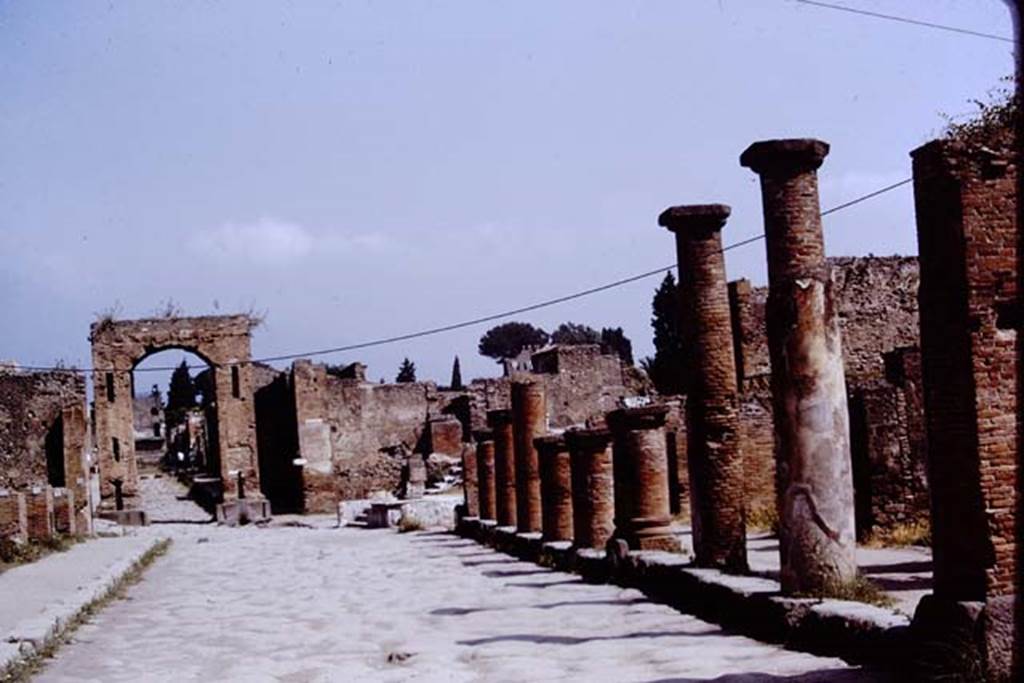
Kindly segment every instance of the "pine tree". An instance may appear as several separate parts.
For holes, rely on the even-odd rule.
[[[508,322],[490,329],[481,338],[477,349],[481,355],[496,359],[516,358],[524,348],[542,346],[548,342],[549,336],[544,330],[523,322]]]
[[[172,373],[170,380],[165,411],[165,420],[169,428],[183,422],[185,414],[192,408],[196,406],[197,385],[190,375],[186,360],[183,359],[181,363]]]
[[[554,344],[569,345],[584,345],[597,344],[601,343],[601,335],[594,329],[584,324],[579,324],[571,322],[567,322],[562,324],[551,334],[551,342]]]
[[[455,356],[452,371],[450,388],[455,391],[460,391],[464,388],[463,386],[461,374],[460,363],[458,356]]]
[[[602,353],[609,354],[616,354],[626,365],[632,365],[634,361],[633,357],[631,340],[625,336],[623,329],[619,327],[617,328],[602,328],[600,335],[600,341],[602,349]]]
[[[411,383],[416,382],[416,375],[415,364],[407,358],[404,358],[396,378],[396,383]]]
[[[682,336],[678,300],[678,289],[673,274],[668,272],[655,293],[652,302],[652,316],[651,323],[654,333],[655,356],[642,359],[641,365],[653,382],[659,393],[666,395],[685,393],[685,385]]]

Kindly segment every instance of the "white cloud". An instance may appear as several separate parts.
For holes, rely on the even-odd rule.
[[[189,241],[189,248],[207,258],[223,262],[233,262],[245,265],[272,266],[285,266],[297,263],[318,255],[333,255],[382,246],[384,242],[383,236],[376,234],[349,236],[334,232],[317,234],[299,224],[268,217],[264,217],[254,222],[244,223],[227,222],[212,230],[195,233]]]

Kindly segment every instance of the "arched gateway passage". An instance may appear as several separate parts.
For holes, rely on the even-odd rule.
[[[118,485],[125,497],[135,496],[138,490],[138,477],[133,430],[133,369],[146,357],[167,349],[180,349],[193,353],[207,363],[213,378],[218,463],[214,474],[221,478],[225,502],[239,499],[238,472],[244,477],[244,495],[253,498],[259,497],[255,420],[251,358],[251,331],[255,323],[248,315],[146,319],[122,321],[103,320],[91,325],[96,444],[99,464],[101,497],[106,505],[112,505]]]

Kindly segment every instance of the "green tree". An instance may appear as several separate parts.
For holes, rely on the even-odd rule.
[[[195,406],[197,390],[195,383],[190,375],[186,360],[183,359],[178,367],[172,373],[170,380],[167,402],[167,410],[182,409],[186,410]]]
[[[451,390],[459,391],[463,389],[463,386],[461,374],[460,363],[458,356],[455,356],[452,371],[450,386]]]
[[[481,355],[496,359],[514,358],[520,354],[524,348],[542,346],[548,342],[549,336],[544,330],[523,322],[508,322],[490,329],[481,337],[478,347],[478,351]]]
[[[651,323],[654,335],[655,356],[642,359],[641,366],[651,379],[659,393],[667,395],[685,393],[682,334],[679,317],[678,288],[673,274],[668,272],[655,293],[652,302],[652,316]]]
[[[615,328],[602,328],[600,335],[600,341],[602,348],[602,352],[606,354],[616,354],[626,365],[632,365],[634,361],[631,340],[625,336],[623,329],[620,327]]]
[[[601,340],[600,332],[586,325],[571,322],[567,322],[560,325],[551,335],[551,342],[555,344],[572,345],[600,344]]]
[[[172,373],[170,380],[165,411],[165,421],[169,427],[183,423],[185,414],[196,405],[197,385],[190,375],[186,360],[182,359],[181,363]]]
[[[416,382],[416,375],[415,364],[407,358],[404,358],[395,381],[398,383],[409,383]]]

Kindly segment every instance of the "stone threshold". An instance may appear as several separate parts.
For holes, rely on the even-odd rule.
[[[686,555],[657,551],[629,551],[619,558],[611,557],[603,550],[573,548],[570,542],[542,542],[540,534],[517,533],[514,527],[498,527],[494,521],[468,517],[460,520],[456,530],[457,534],[518,558],[560,571],[578,574],[587,582],[608,583],[638,589],[651,599],[746,636],[818,655],[839,657],[850,663],[894,669],[906,660],[909,644],[909,617],[891,610],[863,603],[844,600],[784,597],[779,582],[769,578],[747,575],[730,575],[717,570],[696,568]]]

